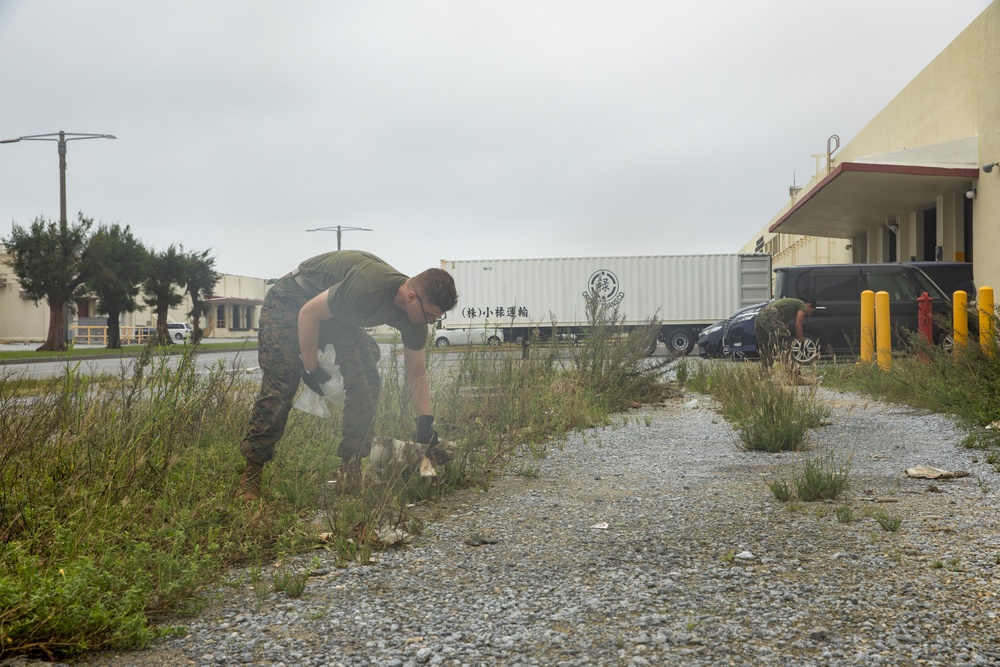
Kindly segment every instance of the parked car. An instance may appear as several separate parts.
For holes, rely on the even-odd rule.
[[[755,304],[740,308],[727,318],[719,321],[707,327],[701,331],[697,342],[699,354],[702,358],[716,358],[725,356],[724,351],[725,334],[728,327],[734,318],[747,312],[757,312],[766,302]]]
[[[823,354],[858,354],[860,341],[860,295],[863,290],[884,291],[889,294],[893,346],[898,345],[905,332],[917,332],[918,297],[925,291],[933,298],[932,308],[935,318],[933,334],[935,343],[947,345],[951,335],[938,324],[951,317],[951,299],[918,267],[900,263],[874,264],[782,266],[775,270],[775,297],[816,298],[817,311],[805,320],[803,328],[805,343],[793,345],[793,358],[800,363],[808,363]],[[727,356],[757,357],[753,312],[733,319],[725,337],[724,350]]]
[[[956,290],[965,290],[971,303],[977,299],[977,290],[974,280],[972,263],[963,262],[906,262],[907,265],[919,268],[938,285],[950,299]]]
[[[434,342],[436,347],[447,347],[453,345],[465,345],[484,344],[492,346],[499,346],[503,341],[503,333],[500,327],[481,327],[457,329],[437,329],[434,333]]]
[[[707,327],[700,332],[697,342],[698,351],[701,358],[714,358],[722,356],[722,349],[724,328],[729,319],[723,319]]]
[[[754,324],[755,315],[769,302],[763,302],[734,315],[723,329],[723,356],[729,359],[754,359],[758,357]]]
[[[168,322],[167,325],[168,333],[175,341],[180,342],[187,339],[192,335],[193,329],[191,325],[187,323],[180,323]]]

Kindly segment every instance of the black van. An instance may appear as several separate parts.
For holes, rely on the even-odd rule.
[[[966,292],[970,302],[977,300],[977,289],[975,285],[972,264],[964,262],[925,261],[927,262],[906,262],[905,264],[919,268],[939,286],[946,295],[952,297],[955,291],[962,290]]]
[[[950,297],[917,266],[901,263],[878,263],[872,264],[817,265],[781,267],[775,269],[775,298],[793,297],[803,299],[809,297],[816,299],[818,308],[815,313],[804,321],[804,333],[808,341],[799,357],[798,361],[808,361],[820,354],[858,354],[860,344],[860,295],[863,290],[884,291],[889,294],[891,323],[893,330],[893,347],[898,346],[901,331],[918,331],[918,298],[924,291],[933,298],[932,309],[935,316],[934,335],[936,344],[944,344],[948,334],[936,324],[940,320],[949,321],[953,313]]]

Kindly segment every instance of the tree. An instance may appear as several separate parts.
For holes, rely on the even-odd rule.
[[[115,224],[110,226],[101,225],[91,237],[85,255],[85,273],[87,277],[87,285],[98,297],[97,311],[108,316],[107,349],[121,349],[120,322],[121,314],[142,309],[137,300],[151,252],[133,236],[129,226],[121,227]]]
[[[142,283],[144,301],[156,315],[156,343],[160,345],[172,344],[166,325],[169,310],[183,302],[183,294],[175,290],[176,287],[185,287],[185,263],[183,255],[179,252],[176,246],[171,245],[164,251],[152,254],[147,265],[146,276]]]
[[[82,297],[86,280],[84,255],[88,242],[88,234],[93,222],[80,213],[76,224],[70,225],[67,221],[47,222],[40,217],[36,218],[27,229],[15,223],[10,236],[4,239],[12,259],[7,262],[16,274],[25,293],[36,305],[43,299],[49,307],[49,326],[46,340],[36,351],[65,351],[67,347],[67,315],[74,312],[76,299]]]
[[[187,293],[191,297],[192,309],[187,315],[192,318],[193,326],[192,342],[199,343],[204,333],[200,326],[201,317],[209,315],[210,306],[204,299],[213,295],[213,290],[220,277],[214,270],[215,258],[209,255],[210,249],[202,252],[193,251],[182,255],[184,268],[184,283]]]

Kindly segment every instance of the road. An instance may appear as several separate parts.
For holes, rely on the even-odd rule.
[[[38,379],[61,376],[65,371],[68,363],[78,367],[79,371],[91,375],[118,375],[124,371],[128,373],[134,356],[117,356],[109,351],[109,356],[75,359],[70,362],[60,361],[12,360],[0,364],[0,375],[32,379]],[[212,341],[204,341],[195,361],[200,368],[212,368],[221,363],[226,367],[240,368],[252,373],[259,370],[257,349],[235,350],[231,349],[212,351]],[[435,350],[433,367],[436,372],[445,371],[455,366],[462,357],[465,347],[456,347],[454,351]],[[20,350],[37,348],[38,343],[25,344],[0,344],[0,350]],[[379,343],[384,364],[393,350],[391,344]],[[486,352],[521,355],[520,349],[515,350],[490,348]],[[179,359],[179,355],[173,355],[169,362],[174,369]],[[659,357],[666,354],[665,348],[661,345],[654,356]],[[568,348],[563,354],[567,359],[570,355]],[[101,346],[79,346],[81,348]]]

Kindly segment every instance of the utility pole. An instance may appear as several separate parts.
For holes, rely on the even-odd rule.
[[[337,231],[337,250],[341,250],[342,231],[373,231],[372,229],[357,227],[353,227],[337,225],[337,226],[324,227],[304,230],[308,232],[323,231]]]
[[[11,139],[0,140],[0,144],[37,140],[42,141],[54,141],[58,143],[60,187],[60,221],[63,225],[68,223],[66,207],[66,142],[73,140],[102,138],[111,139],[116,139],[115,135],[105,134],[69,133],[61,131],[56,133],[23,136]]]
[[[59,160],[60,198],[60,227],[64,231],[68,225],[66,194],[66,145],[68,141],[74,140],[103,138],[108,139],[116,139],[115,135],[105,134],[79,133],[67,133],[62,130],[57,133],[53,133],[23,136],[11,139],[0,140],[0,144],[15,143],[23,141],[57,141]],[[65,334],[66,341],[71,339],[70,322],[70,309],[68,303],[63,311],[63,323],[66,327]]]

